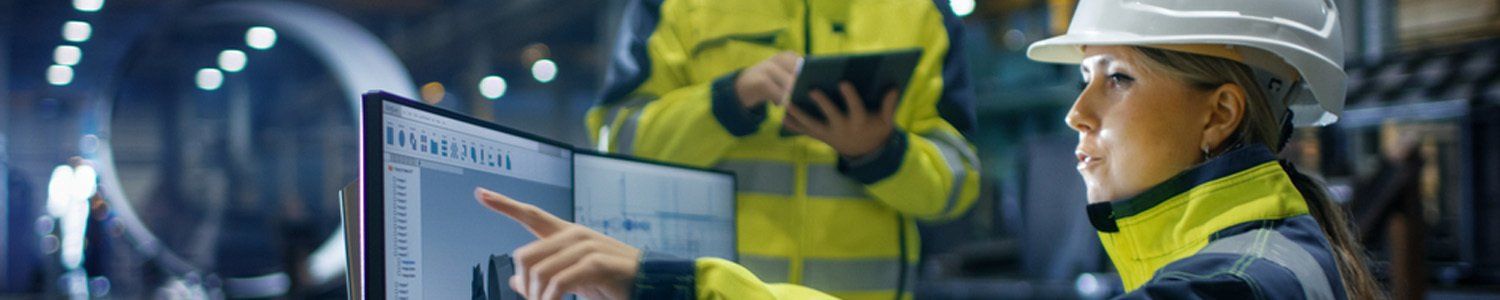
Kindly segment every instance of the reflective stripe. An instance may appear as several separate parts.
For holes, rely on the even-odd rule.
[[[811,197],[843,198],[862,199],[870,199],[866,193],[865,187],[861,184],[845,176],[838,170],[836,165],[830,165],[819,164],[808,166],[808,174],[807,195]]]
[[[908,265],[904,269],[899,258],[889,258],[839,260],[833,259],[804,259],[803,285],[827,292],[841,292],[895,290],[899,285],[910,287],[914,282],[916,266]],[[906,282],[899,282],[902,278],[902,271],[906,272]]]
[[[736,173],[739,180],[738,184],[740,192],[745,192],[778,195],[794,195],[796,185],[795,167],[791,163],[761,160],[727,160],[716,165],[717,169]],[[946,214],[955,209],[968,175],[966,165],[977,169],[978,159],[962,139],[951,133],[939,132],[925,137],[935,145],[952,175],[953,181],[942,212]],[[864,186],[842,174],[834,164],[814,164],[807,167],[807,188],[806,195],[810,197],[872,200]],[[627,139],[622,131],[622,146]],[[627,120],[626,130],[633,128]]]
[[[764,282],[771,283],[787,283],[790,272],[790,264],[788,259],[779,257],[760,256],[741,254],[740,259],[738,263],[745,267]]]
[[[794,165],[785,162],[750,160],[727,160],[718,164],[715,168],[736,173],[738,180],[737,184],[740,192],[746,192],[790,196],[795,194],[796,177]],[[872,200],[866,193],[864,186],[846,177],[834,165],[816,164],[807,167],[807,196],[814,197],[865,200]]]
[[[646,105],[651,102],[651,98],[641,97],[636,97],[624,103],[611,107],[607,115],[618,119],[621,111],[628,111],[629,114],[620,126],[619,130],[609,130],[608,125],[601,129],[601,143],[614,143],[615,145],[604,145],[602,149],[608,149],[612,146],[615,150],[614,152],[625,154],[634,154],[633,144],[639,123],[639,119],[643,112]],[[610,134],[617,133],[612,139],[604,138],[604,134]]]
[[[791,164],[760,161],[734,160],[727,160],[715,165],[717,169],[736,173],[738,191],[745,192],[779,195],[792,195],[794,191],[794,168]]]
[[[940,131],[930,135],[924,135],[923,137],[933,142],[943,158],[952,174],[953,180],[949,196],[941,212],[946,215],[953,210],[961,194],[967,175],[965,164],[978,168],[977,164],[978,160],[962,139],[948,132]]]
[[[633,109],[630,114],[622,125],[616,140],[617,145],[615,149],[617,153],[630,154],[634,154],[633,144],[638,126],[639,119],[645,108],[638,109]]]
[[[611,105],[606,108],[606,112],[603,112],[601,118],[603,118],[602,125],[598,130],[598,144],[595,146],[598,151],[607,153],[610,152],[614,138],[613,131],[614,133],[615,122],[618,118],[618,113],[625,105]]]
[[[596,144],[594,145],[595,149],[593,150],[603,153],[608,153],[610,152],[609,148],[611,144],[611,140],[613,136],[611,133],[611,126],[608,124],[604,124],[606,125],[601,126],[597,135],[598,139]]]
[[[1318,261],[1309,253],[1295,242],[1288,239],[1277,231],[1266,229],[1259,229],[1213,241],[1200,252],[1205,254],[1214,253],[1248,255],[1261,258],[1281,266],[1290,270],[1302,285],[1305,299],[1335,299],[1330,283]]]

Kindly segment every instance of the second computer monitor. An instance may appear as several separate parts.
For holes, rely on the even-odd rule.
[[[579,152],[574,155],[574,176],[575,222],[581,224],[643,250],[664,253],[684,258],[713,257],[736,260],[735,179],[732,174],[612,156]]]

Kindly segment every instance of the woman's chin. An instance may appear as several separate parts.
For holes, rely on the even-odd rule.
[[[1112,199],[1109,194],[1101,188],[1096,186],[1092,184],[1087,184],[1087,199],[1089,204],[1092,204],[1110,201]]]
[[[1087,196],[1087,202],[1090,204],[1109,201],[1107,190],[1099,184],[1101,180],[1100,179],[1095,172],[1079,170],[1079,174],[1084,183]]]

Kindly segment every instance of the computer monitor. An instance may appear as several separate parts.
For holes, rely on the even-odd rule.
[[[507,282],[506,270],[495,271],[493,260],[535,239],[523,226],[480,205],[473,196],[475,187],[484,187],[537,206],[563,219],[573,220],[571,150],[564,144],[544,139],[382,92],[371,92],[363,96],[361,123],[361,176],[364,217],[364,276],[365,296],[374,299],[493,299],[479,294],[489,291],[509,290],[508,286],[481,288],[482,284],[497,285]]]
[[[713,257],[736,260],[735,179],[733,174],[594,153],[578,152],[574,157],[575,216],[578,223],[643,250],[660,252],[684,258]]]

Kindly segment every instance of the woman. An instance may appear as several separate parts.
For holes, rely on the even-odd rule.
[[[1341,209],[1323,193],[1324,187],[1273,156],[1285,143],[1292,126],[1323,125],[1335,121],[1343,103],[1342,39],[1337,10],[1330,2],[1314,0],[1195,0],[1085,0],[1080,3],[1067,34],[1033,44],[1027,55],[1038,61],[1079,64],[1085,85],[1065,121],[1079,133],[1078,168],[1088,187],[1089,216],[1129,292],[1123,298],[1276,298],[1365,299],[1382,298]],[[499,194],[479,190],[480,201],[529,225],[543,239],[516,251],[521,277],[513,278],[512,286],[527,296],[554,299],[567,292],[579,292],[593,299],[633,297],[654,298],[797,298],[825,296],[796,286],[760,284],[751,274],[726,261],[712,259],[686,260],[658,259],[589,230],[563,222]]]

